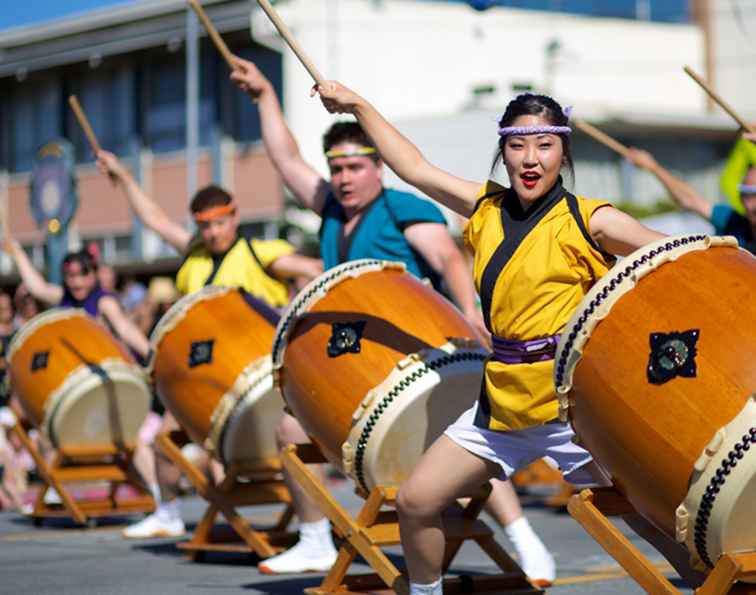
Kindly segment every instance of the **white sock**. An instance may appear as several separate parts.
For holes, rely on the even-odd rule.
[[[530,579],[541,579],[553,581],[555,577],[555,564],[553,558],[539,537],[533,530],[527,519],[523,516],[506,526],[505,531],[516,552],[523,570]]]
[[[443,582],[442,578],[440,578],[431,584],[422,584],[410,582],[410,595],[443,595]]]
[[[330,522],[326,517],[318,521],[307,523],[302,522],[299,526],[299,543],[311,550],[315,555],[331,553],[335,548],[332,538]]]
[[[173,500],[158,503],[155,513],[159,519],[169,522],[180,519],[180,507],[178,498],[171,499]]]
[[[162,500],[161,495],[160,486],[156,483],[151,483],[147,485],[147,486],[155,502],[156,506],[159,506]]]

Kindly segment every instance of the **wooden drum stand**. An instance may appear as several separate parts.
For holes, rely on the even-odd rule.
[[[134,446],[130,444],[93,447],[81,447],[71,446],[54,450],[53,463],[48,463],[30,438],[21,421],[17,421],[11,429],[32,457],[44,485],[37,495],[33,510],[30,515],[35,526],[40,526],[45,518],[71,518],[78,524],[93,527],[97,517],[120,516],[143,512],[152,512],[155,507],[153,498],[133,467]],[[65,484],[105,480],[109,485],[108,495],[103,498],[76,498]],[[48,504],[43,500],[50,487],[56,490],[61,500],[61,504]],[[129,497],[118,496],[121,487],[134,489],[138,495]],[[14,409],[17,420],[23,420],[20,411]]]
[[[343,595],[364,593],[389,588],[399,595],[409,595],[409,586],[406,579],[380,548],[400,544],[399,529],[396,510],[381,510],[395,507],[397,488],[376,486],[369,494],[361,494],[367,501],[354,519],[331,495],[306,465],[326,462],[320,450],[312,444],[287,445],[282,452],[283,464],[295,480],[332,523],[336,532],[343,540],[336,562],[319,587],[304,590],[309,595],[322,595],[336,593]],[[444,515],[446,543],[443,571],[447,571],[464,541],[473,539],[501,570],[502,574],[491,576],[462,577],[444,581],[444,592],[448,594],[465,593],[504,593],[533,594],[543,592],[531,584],[520,568],[495,541],[491,529],[478,518],[491,489],[486,487],[472,497],[466,506],[456,505]],[[348,568],[359,554],[376,574],[347,576]]]
[[[226,468],[224,481],[214,484],[190,461],[182,453],[177,443],[187,443],[183,431],[170,434],[160,434],[154,443],[184,473],[196,491],[209,503],[190,541],[178,545],[179,549],[185,550],[192,561],[200,561],[206,552],[230,552],[255,554],[261,558],[266,558],[274,555],[293,544],[297,535],[286,531],[293,516],[289,493],[281,477],[281,462],[277,459],[265,461],[254,467],[241,467],[232,463]],[[287,506],[272,528],[265,530],[252,528],[248,521],[237,512],[237,507],[283,503]],[[214,526],[219,513],[223,514],[231,526],[233,533],[221,534]]]
[[[608,520],[606,516],[629,514],[637,512],[625,498],[612,488],[600,488],[592,490],[584,490],[570,499],[568,510],[570,514],[590,535],[597,543],[603,547],[646,592],[655,594],[676,595],[680,593],[660,571]],[[756,579],[756,551],[722,555],[701,587],[695,590],[696,595],[719,595],[730,594],[756,595],[756,584],[738,583],[739,579]]]

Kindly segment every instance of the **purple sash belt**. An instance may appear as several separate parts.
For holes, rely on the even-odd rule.
[[[557,346],[560,336],[558,335],[549,336],[531,340],[521,341],[510,340],[492,335],[493,343],[493,359],[501,363],[510,364],[531,363],[541,361],[545,361],[554,359]]]

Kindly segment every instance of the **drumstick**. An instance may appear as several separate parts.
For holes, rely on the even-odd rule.
[[[576,127],[590,136],[598,142],[603,144],[627,159],[629,151],[627,147],[602,131],[595,127],[581,120],[573,120]]]
[[[235,70],[236,66],[233,55],[204,10],[197,0],[189,0],[189,3],[196,14],[203,24],[209,36],[231,70]]]
[[[69,98],[69,103],[76,117],[96,156],[100,152],[101,148],[89,121],[80,104],[76,95],[71,95]]]
[[[0,177],[0,229],[2,233],[2,245],[4,250],[9,252],[9,243],[11,238],[8,218],[9,216],[9,208],[8,204],[9,198],[9,177],[6,171]]]
[[[275,10],[271,5],[268,0],[257,0],[258,5],[262,8],[282,37],[297,57],[313,79],[318,85],[322,84],[325,79],[305,53],[294,37],[291,32]]]
[[[756,133],[756,128],[745,121],[736,111],[720,96],[696,73],[688,66],[684,66],[685,73],[689,75],[709,96],[713,100],[723,108],[738,124],[741,128],[751,133]]]

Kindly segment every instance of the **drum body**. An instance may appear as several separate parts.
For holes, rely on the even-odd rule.
[[[153,355],[151,370],[157,392],[165,406],[175,417],[193,441],[206,447],[224,463],[250,467],[267,464],[277,456],[275,432],[283,410],[283,403],[273,385],[270,355],[270,349],[278,314],[259,300],[239,290],[217,287],[207,287],[178,301],[162,318],[151,336]]]
[[[616,486],[645,518],[687,546],[696,567],[712,566],[721,554],[756,547],[756,520],[751,503],[756,493],[756,409],[753,397],[756,390],[756,310],[752,303],[756,290],[756,259],[728,238],[681,236],[667,238],[638,250],[617,264],[587,295],[563,333],[556,357],[555,377],[561,412],[569,417],[579,441],[611,475]]]
[[[404,271],[403,265],[375,260],[358,260],[332,268],[304,288],[282,316],[272,350],[277,380],[289,408],[330,461],[358,482],[366,492],[378,485],[399,485],[426,449],[460,413],[472,405],[478,397],[486,351],[474,340],[474,332],[457,309],[431,288]]]
[[[149,412],[151,393],[140,368],[129,354],[103,326],[82,310],[74,309],[50,310],[33,318],[16,334],[9,347],[8,356],[10,382],[26,414],[35,426],[41,429],[56,448],[98,446],[135,442],[139,428]]]

